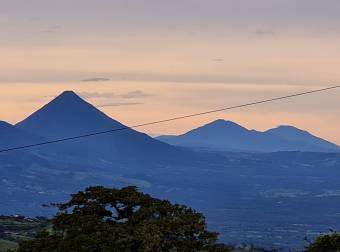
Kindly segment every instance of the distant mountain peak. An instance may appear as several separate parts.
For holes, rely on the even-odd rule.
[[[103,114],[99,110],[78,95],[73,91],[69,90],[65,90],[61,94],[57,96],[47,104],[39,110],[36,112],[42,112],[46,110],[48,110],[53,113],[58,115],[73,114],[73,116],[80,116],[79,112],[80,113],[84,113],[91,111],[96,113]]]
[[[65,90],[67,91],[64,91],[49,103],[52,103],[56,101],[68,102],[72,101],[77,102],[81,101],[85,102],[82,98],[73,91],[69,90]]]
[[[280,125],[275,128],[280,129],[298,129],[299,130],[297,127],[289,125]]]
[[[234,122],[229,120],[220,119],[218,119],[214,121],[209,124],[233,124],[238,125]]]
[[[4,121],[0,121],[0,148],[3,149],[11,148],[24,145],[29,145],[33,143],[40,142],[41,138],[32,134],[29,133],[9,123]]]
[[[222,129],[225,128],[229,128],[240,129],[247,130],[247,129],[240,125],[234,122],[229,120],[219,119],[217,120],[216,120],[203,126],[204,127],[217,127]]]
[[[249,130],[234,122],[221,119],[219,119],[178,136],[161,136],[156,138],[167,143],[180,146],[191,147],[208,148],[218,150],[224,149],[225,150],[229,149],[251,151],[262,151],[266,152],[281,151],[316,151],[327,152],[340,151],[339,146],[313,135],[307,131],[288,125],[282,125],[272,129],[263,132],[254,130]]]
[[[96,136],[84,138],[78,141],[69,141],[59,145],[78,156],[83,156],[90,159],[112,160],[126,162],[132,162],[136,159],[153,161],[163,157],[169,158],[169,153],[176,155],[182,155],[182,152],[173,147],[158,141],[144,134],[128,128],[119,122],[113,119],[80,97],[74,91],[65,91],[50,102],[21,122],[15,126],[25,131],[41,137],[47,140],[51,140],[67,138],[73,138],[74,136],[91,135],[98,132],[107,132],[122,128],[127,129],[113,134],[96,134]]]
[[[265,132],[270,133],[274,133],[272,132],[281,133],[300,133],[311,134],[308,131],[300,129],[296,127],[289,125],[281,125],[275,128],[271,129],[270,129]]]
[[[61,96],[71,96],[69,95],[74,96],[79,96],[72,90],[67,90],[63,91],[60,95]]]
[[[17,124],[18,127],[23,128],[27,131],[48,138],[53,138],[86,133],[96,131],[106,130],[108,128],[117,127],[121,127],[121,124],[113,120],[72,91],[65,91],[40,109],[21,122]]]
[[[0,119],[0,127],[3,127],[14,126],[9,123],[5,121],[1,121]]]

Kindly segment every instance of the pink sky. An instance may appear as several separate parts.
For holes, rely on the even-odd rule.
[[[6,0],[1,2],[0,19],[0,56],[0,120],[16,123],[64,90],[75,90],[112,117],[129,125],[222,107],[334,85],[340,83],[340,26],[340,2],[333,0],[320,1],[312,0],[293,1],[243,0],[213,0],[135,1],[131,0],[67,1],[34,0],[30,1]],[[340,91],[334,91],[213,115],[149,127],[141,130],[149,133],[178,134],[218,118],[233,120],[247,127],[262,130],[284,124],[293,125],[340,144]],[[94,81],[96,78],[111,79],[108,81]]]

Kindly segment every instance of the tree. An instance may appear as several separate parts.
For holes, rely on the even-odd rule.
[[[85,190],[73,195],[70,201],[64,204],[55,205],[59,208],[59,213],[52,219],[53,231],[49,232],[45,231],[41,233],[33,240],[20,243],[18,252],[57,252],[61,251],[76,252],[136,252],[142,251],[159,252],[184,251],[230,251],[226,248],[216,244],[218,234],[207,231],[205,219],[203,215],[183,205],[172,204],[168,201],[156,199],[137,191],[136,187],[127,187],[119,189],[99,187],[90,187]]]
[[[332,233],[325,235],[320,236],[313,242],[307,247],[306,252],[340,252],[340,234],[332,231]]]

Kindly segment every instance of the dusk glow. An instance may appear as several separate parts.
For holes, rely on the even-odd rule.
[[[100,95],[85,97],[111,116],[129,125],[226,106],[339,84],[340,78],[340,26],[340,2],[335,0],[319,1],[304,0],[272,1],[265,0],[241,1],[226,0],[136,1],[89,0],[59,1],[33,0],[27,1],[1,1],[0,22],[1,33],[0,62],[0,119],[14,123],[23,119],[53,97],[65,90],[73,90],[79,93],[96,93]],[[308,130],[329,140],[340,143],[339,127],[340,117],[333,116],[340,113],[340,91],[333,91],[261,106],[150,127],[140,130],[153,134],[181,133],[217,118],[233,120],[250,128],[261,130],[284,124],[289,124]],[[123,95],[137,91],[138,95],[127,97]]]

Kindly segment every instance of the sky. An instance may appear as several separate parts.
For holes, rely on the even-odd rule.
[[[131,125],[260,100],[340,84],[340,0],[128,0],[0,0],[0,119],[14,124],[23,119],[64,90],[73,90],[115,119]],[[328,92],[195,118],[147,127],[139,130],[152,134],[179,134],[219,118],[234,121],[250,129],[264,130],[281,125],[294,125],[340,145],[340,90],[333,90]]]

